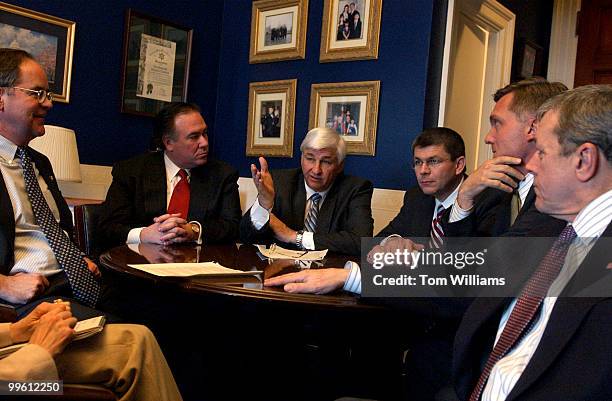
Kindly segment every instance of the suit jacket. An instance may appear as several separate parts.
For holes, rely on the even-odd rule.
[[[562,229],[566,223],[538,211],[535,206],[535,193],[532,185],[512,227],[510,221],[512,194],[493,188],[488,188],[480,194],[476,200],[473,212],[467,218],[449,224],[450,209],[446,212],[443,221],[443,229],[446,236],[457,237],[467,236],[482,237],[495,237],[503,235],[524,236],[535,227],[543,225],[549,225],[556,229]]]
[[[612,334],[612,298],[587,298],[571,297],[604,278],[609,287],[611,271],[601,262],[609,260],[608,238],[612,235],[612,225],[609,225],[600,239],[591,250],[557,301],[537,349],[523,373],[506,400],[598,400],[609,399],[612,392],[612,343],[609,339]],[[465,314],[456,336],[454,350],[453,372],[455,387],[460,400],[467,400],[480,374],[483,362],[492,348],[502,314],[512,300],[507,298],[479,298],[474,301]],[[544,255],[549,249],[534,250]],[[514,257],[520,256],[515,252]]]
[[[373,230],[373,221],[371,213],[371,199],[373,191],[373,187],[371,182],[358,177],[351,176],[340,173],[330,188],[319,212],[316,230],[314,234],[315,249],[328,249],[332,252],[358,255],[360,253],[361,237],[371,237]],[[306,201],[306,192],[303,175],[301,169],[271,171],[276,193],[272,213],[292,229],[297,231],[304,229],[304,224]],[[250,209],[242,218],[240,226],[240,233],[241,241],[247,243],[259,243],[263,244],[274,242],[274,236],[268,222],[258,232],[250,221]],[[295,244],[284,244],[284,246],[295,247]]]
[[[163,152],[144,154],[116,164],[112,170],[113,181],[108,191],[100,221],[100,230],[108,246],[118,245],[124,243],[130,230],[139,227],[146,227],[153,223],[153,218],[165,214],[167,210],[167,194],[166,173]],[[205,165],[191,169],[190,188],[190,202],[187,220],[200,222],[202,226],[202,238],[204,243],[232,242],[238,237],[238,226],[241,214],[237,182],[238,174],[234,168],[221,161],[209,159]]]
[[[435,205],[435,197],[423,193],[419,186],[414,186],[406,191],[403,205],[398,214],[388,225],[375,236],[384,237],[394,234],[398,234],[407,237],[429,237],[430,233]]]
[[[14,264],[14,252],[15,230],[14,212],[10,198],[2,174],[0,174],[0,274],[8,275]],[[47,157],[31,148],[28,148],[30,156],[36,167],[46,183],[54,199],[60,214],[60,226],[72,239],[73,235],[73,230],[72,215],[58,187],[50,162]]]

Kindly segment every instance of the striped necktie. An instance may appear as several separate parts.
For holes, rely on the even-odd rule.
[[[441,224],[442,216],[445,210],[442,204],[439,204],[436,210],[436,215],[431,224],[431,230],[430,235],[431,237],[429,243],[430,248],[439,248],[443,244],[443,240],[444,234]]]
[[[487,381],[495,364],[508,353],[523,335],[533,319],[550,287],[558,275],[564,263],[568,248],[577,235],[572,225],[568,225],[561,233],[521,292],[514,307],[498,340],[486,361],[485,366],[469,399],[471,401],[479,401]]]
[[[304,224],[305,231],[312,232],[314,233],[316,229],[318,217],[319,209],[319,203],[321,199],[321,195],[318,193],[314,193],[310,198],[310,207],[307,214]]]
[[[17,154],[21,162],[27,194],[37,223],[42,230],[59,264],[64,270],[68,278],[74,297],[78,300],[92,307],[96,304],[100,295],[100,286],[93,273],[89,270],[85,261],[79,250],[61,228],[55,219],[48,204],[45,200],[40,187],[27,149],[20,146],[17,150]]]

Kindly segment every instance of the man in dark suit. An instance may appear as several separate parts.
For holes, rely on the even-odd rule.
[[[609,356],[612,349],[609,339],[612,334],[612,292],[609,248],[612,216],[612,87],[608,85],[593,85],[576,88],[550,99],[537,112],[536,153],[525,166],[535,177],[536,206],[539,211],[565,221],[567,225],[553,247],[537,266],[523,266],[525,271],[534,272],[520,295],[513,299],[476,299],[466,312],[456,337],[454,361],[455,386],[460,400],[549,400],[608,399],[612,393],[612,360]],[[541,231],[543,227],[535,227],[532,232]],[[543,252],[531,248],[530,252]]]
[[[240,226],[241,240],[246,243],[269,243],[277,240],[290,247],[307,250],[322,249],[348,254],[359,254],[361,237],[371,237],[373,228],[373,220],[371,214],[371,200],[373,189],[371,182],[357,177],[345,175],[343,171],[346,148],[344,141],[334,130],[327,128],[316,128],[309,131],[301,145],[301,169],[269,171],[267,162],[262,156],[260,160],[261,171],[251,164],[253,179],[258,192],[258,198],[248,212],[243,216]]]
[[[47,78],[43,69],[27,52],[13,49],[0,49],[0,297],[3,301],[16,305],[18,315],[23,315],[33,308],[42,297],[55,296],[69,297],[73,296],[90,305],[95,305],[100,295],[98,280],[101,274],[97,266],[88,258],[80,256],[78,249],[71,241],[73,230],[71,213],[59,190],[49,159],[27,146],[31,140],[45,134],[44,120],[52,105],[52,95],[48,90]],[[81,318],[100,313],[74,303],[73,311]],[[79,292],[84,282],[88,285],[87,291]]]
[[[528,173],[525,167],[526,162],[535,152],[535,147],[533,126],[537,109],[548,99],[566,90],[566,86],[557,82],[552,83],[540,78],[532,78],[505,86],[494,94],[495,106],[490,116],[491,128],[484,141],[491,146],[494,157],[486,161],[466,179],[461,186],[455,203],[445,218],[444,231],[450,236],[464,236],[493,237],[506,233],[516,220],[521,223],[513,227],[516,234],[523,233],[531,227],[542,224],[550,224],[562,226],[562,222],[556,222],[550,217],[537,212],[534,205],[535,194],[532,188],[533,175]]]
[[[173,103],[160,111],[156,117],[154,136],[161,139],[164,149],[160,152],[148,153],[116,164],[113,169],[113,181],[108,191],[103,215],[100,221],[100,230],[110,246],[122,243],[155,243],[164,245],[186,242],[209,243],[234,241],[238,235],[238,228],[241,212],[237,185],[238,173],[233,167],[221,161],[209,159],[207,126],[196,104]]]

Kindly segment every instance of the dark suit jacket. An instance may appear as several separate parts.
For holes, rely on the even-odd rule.
[[[351,176],[340,173],[336,178],[329,191],[320,209],[314,240],[316,249],[328,249],[332,252],[358,255],[360,251],[361,237],[371,237],[373,230],[373,221],[371,213],[371,199],[373,191],[373,187],[371,182],[358,177]],[[276,193],[274,205],[272,213],[292,229],[297,231],[304,229],[304,224],[306,201],[306,192],[303,175],[301,169],[284,170],[272,171]],[[250,220],[250,210],[243,216],[240,226],[240,233],[241,241],[248,243],[266,244],[274,241],[273,233],[268,224],[264,225],[258,232]],[[294,243],[282,245],[295,247]]]
[[[446,236],[457,237],[467,236],[482,237],[495,237],[503,235],[524,236],[535,227],[543,225],[550,225],[556,229],[565,227],[565,222],[538,212],[535,206],[535,192],[532,186],[516,219],[515,223],[511,228],[510,221],[512,193],[508,193],[494,188],[488,188],[480,194],[475,203],[474,209],[468,217],[453,223],[447,223],[450,215],[450,208],[445,214],[443,221],[443,229]]]
[[[130,230],[139,227],[146,227],[153,223],[153,218],[165,214],[167,210],[166,177],[163,152],[155,152],[142,155],[116,164],[112,170],[113,181],[108,191],[104,205],[104,211],[100,221],[100,230],[108,246],[118,245],[124,243]],[[200,222],[202,226],[202,238],[204,243],[232,242],[238,237],[238,226],[241,214],[237,183],[238,173],[233,167],[221,161],[209,159],[205,165],[191,169],[190,191],[190,204],[187,220]]]
[[[612,298],[587,298],[569,297],[592,285],[596,280],[607,279],[609,285],[612,273],[605,264],[609,259],[608,241],[612,233],[612,225],[609,225],[603,235],[591,250],[566,288],[557,301],[538,348],[507,399],[512,400],[600,400],[609,399],[612,392],[612,343],[609,338],[612,334]],[[466,312],[456,336],[454,350],[453,372],[455,387],[460,400],[467,400],[480,374],[483,361],[492,348],[501,316],[512,300],[505,298],[481,298],[475,300]],[[543,255],[549,250],[532,250]]]
[[[0,274],[8,275],[14,263],[14,251],[15,229],[14,212],[7,189],[1,173],[0,176]],[[29,147],[30,157],[43,178],[52,194],[60,214],[60,225],[68,234],[72,239],[73,233],[72,215],[59,189],[50,163],[47,157]]]
[[[403,205],[398,214],[388,225],[379,232],[376,236],[381,237],[386,237],[392,234],[398,234],[405,237],[429,237],[435,205],[435,200],[434,196],[424,194],[419,186],[414,186],[406,191]]]

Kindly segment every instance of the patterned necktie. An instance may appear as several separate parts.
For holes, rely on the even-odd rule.
[[[67,275],[74,297],[78,300],[90,306],[94,307],[100,295],[100,286],[92,272],[88,269],[87,264],[77,248],[61,228],[55,219],[48,204],[45,200],[40,187],[27,149],[23,147],[18,147],[17,154],[21,161],[27,194],[37,223],[41,228],[58,262]]]
[[[178,173],[180,177],[179,181],[174,188],[170,201],[168,208],[168,213],[171,214],[175,213],[179,213],[182,215],[179,217],[186,219],[188,215],[190,199],[190,185],[187,178],[187,173],[184,169],[180,169]]]
[[[431,236],[429,243],[430,248],[439,248],[443,244],[443,240],[444,234],[441,224],[442,216],[445,210],[442,204],[439,204],[436,211],[436,217],[432,220],[430,236]]]
[[[525,330],[533,319],[550,287],[558,275],[564,263],[569,246],[577,235],[572,225],[568,225],[562,232],[544,258],[535,272],[530,278],[521,292],[514,307],[498,340],[486,361],[485,366],[469,399],[471,401],[478,401],[493,368],[496,363],[507,354],[523,335]]]
[[[511,210],[510,225],[513,225],[520,211],[522,205],[521,204],[521,199],[519,194],[518,189],[516,189],[515,189],[512,195],[511,202]]]
[[[318,217],[319,207],[319,203],[321,199],[321,195],[318,193],[314,193],[310,198],[310,207],[305,220],[304,226],[306,231],[314,233],[316,229]]]

